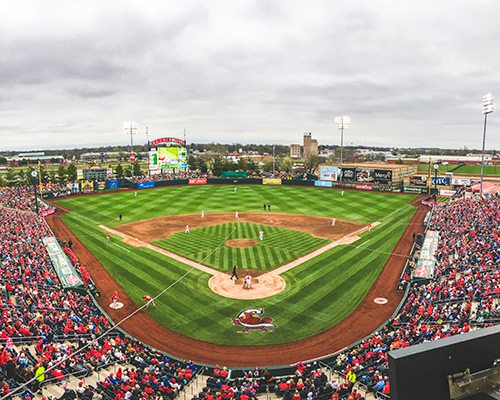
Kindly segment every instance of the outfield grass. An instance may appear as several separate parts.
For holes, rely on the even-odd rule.
[[[124,223],[170,215],[200,213],[203,209],[206,213],[213,212],[263,212],[262,204],[272,204],[271,212],[323,216],[367,223],[377,221],[396,209],[403,206],[415,197],[408,195],[404,196],[379,193],[370,193],[359,191],[344,191],[343,197],[340,190],[278,186],[253,185],[239,186],[236,193],[231,185],[217,186],[207,185],[205,186],[180,186],[138,191],[137,198],[132,191],[117,193],[105,194],[98,196],[88,196],[59,200],[55,202],[68,209],[77,211],[81,216],[111,227]],[[118,216],[121,212],[124,221],[119,221]]]
[[[57,202],[76,211],[63,216],[63,220],[127,292],[136,304],[142,304],[142,294],[155,295],[173,283],[172,288],[156,301],[157,309],[147,310],[153,319],[182,334],[212,343],[242,345],[275,344],[304,338],[325,330],[348,316],[362,300],[374,282],[416,209],[408,203],[415,197],[387,194],[346,191],[344,197],[334,190],[253,186],[238,187],[238,192],[231,198],[232,187],[203,187],[180,187],[141,192],[137,198],[129,193],[68,199]],[[201,209],[217,211],[233,211],[236,202],[240,211],[257,211],[263,199],[270,200],[274,211],[321,215],[368,222],[379,220],[382,224],[363,234],[362,239],[351,245],[338,246],[282,275],[288,284],[283,292],[266,299],[249,301],[228,299],[215,294],[208,288],[209,275],[147,249],[128,246],[114,238],[112,243],[107,244],[98,224],[117,225],[116,214],[122,212],[131,221],[161,215],[197,212]],[[265,307],[267,316],[271,316],[279,328],[271,334],[238,335],[230,320],[246,307]],[[188,271],[188,275],[180,279]]]
[[[304,232],[247,222],[233,222],[191,230],[189,236],[183,232],[177,233],[168,238],[154,243],[159,246],[188,258],[223,271],[230,271],[235,264],[239,269],[270,270],[294,260],[328,243],[328,240],[315,237]],[[236,248],[222,244],[226,239],[247,238],[257,239],[257,245],[244,248]],[[264,241],[258,240],[260,229],[264,234]]]
[[[481,167],[480,165],[467,165],[459,166],[458,164],[454,164],[444,165],[440,164],[438,171],[440,173],[452,172],[456,174],[468,174],[478,176],[480,175]],[[500,175],[500,166],[494,165],[484,165],[484,175]],[[428,164],[418,164],[418,172],[428,173]],[[434,176],[434,170],[431,164],[431,175]]]

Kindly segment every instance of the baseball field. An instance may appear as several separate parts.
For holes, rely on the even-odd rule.
[[[205,342],[226,345],[258,345],[287,343],[312,336],[328,329],[349,316],[358,306],[371,288],[416,210],[410,203],[415,196],[349,191],[298,187],[238,185],[236,192],[232,186],[182,186],[140,191],[136,194],[132,191],[58,200],[55,204],[68,211],[61,219],[121,287],[136,305],[142,305],[142,295],[163,293],[155,302],[157,307],[148,309],[147,314],[162,325],[182,335]],[[233,264],[242,272],[247,270],[270,271],[328,245],[329,249],[281,274],[286,283],[285,289],[274,296],[251,300],[233,299],[214,293],[208,285],[210,274],[155,251],[156,246],[229,275]],[[242,335],[232,321],[241,311],[248,308],[264,308],[266,317],[270,317],[277,328],[268,333],[252,331]],[[131,244],[113,233],[110,242],[106,241],[104,227],[126,233],[143,242],[153,244],[151,248]],[[229,240],[252,240],[251,245],[231,246]],[[357,236],[353,243],[341,241],[346,235]],[[185,221],[190,225],[190,234],[185,233]],[[271,210],[263,210],[263,204],[271,204]],[[206,221],[201,221],[200,212],[205,211]],[[260,230],[265,234],[262,241],[257,237]],[[241,216],[241,220],[234,220],[236,210]],[[99,287],[105,286],[105,282],[96,282]],[[107,300],[111,293],[103,293]],[[336,219],[335,227],[330,221]]]

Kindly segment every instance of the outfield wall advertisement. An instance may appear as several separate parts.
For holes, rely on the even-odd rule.
[[[340,168],[331,166],[320,166],[320,181],[337,181],[339,177],[340,173]]]
[[[262,180],[262,184],[267,185],[281,185],[282,183],[282,182],[281,178],[263,178]]]
[[[354,182],[356,179],[356,168],[352,168],[342,167],[341,170],[341,180],[344,182]]]
[[[61,283],[64,288],[74,288],[83,286],[83,283],[66,255],[63,251],[58,242],[54,237],[46,237],[42,239],[50,258],[58,277]]]
[[[314,186],[319,187],[333,187],[333,185],[332,181],[327,181],[317,180],[314,182]]]
[[[439,231],[432,231],[428,230],[426,234],[422,247],[418,261],[412,275],[413,278],[424,279],[432,279],[434,275],[436,260],[435,256],[439,243]]]
[[[207,178],[191,178],[189,179],[188,180],[188,184],[191,185],[202,185],[207,184]]]

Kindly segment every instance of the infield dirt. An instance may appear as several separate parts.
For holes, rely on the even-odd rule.
[[[191,230],[207,226],[211,226],[225,223],[236,222],[235,218],[233,213],[206,213],[204,218],[192,214],[186,215],[178,215],[162,217],[129,223],[117,226],[114,229],[131,236],[146,242],[152,242],[167,238],[172,234],[178,232],[183,232],[188,224]],[[363,227],[362,223],[341,220],[337,219],[334,226],[332,226],[332,219],[323,217],[287,214],[269,213],[240,213],[239,218],[237,222],[249,222],[289,229],[304,231],[314,236],[336,240]]]

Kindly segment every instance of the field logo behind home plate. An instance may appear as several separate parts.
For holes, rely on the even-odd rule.
[[[247,333],[251,330],[257,330],[261,332],[268,332],[274,330],[277,326],[272,322],[272,318],[268,317],[261,318],[261,316],[264,312],[264,308],[251,308],[241,311],[232,321],[234,325],[244,329],[237,331],[237,333]]]

